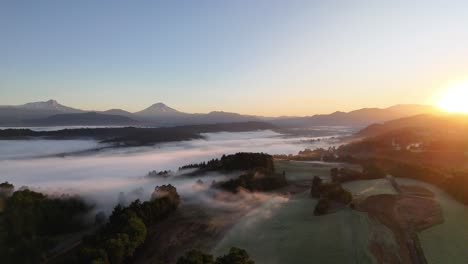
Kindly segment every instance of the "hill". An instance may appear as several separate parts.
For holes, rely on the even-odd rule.
[[[127,116],[129,117],[133,115],[132,113],[121,109],[109,109],[109,110],[98,112],[102,114],[116,115]]]
[[[59,104],[56,100],[47,100],[49,101],[28,103],[21,105],[12,105],[0,106],[0,125],[5,126],[25,126],[24,120],[32,119],[36,119],[43,118],[58,114],[69,113],[81,113],[84,111]]]
[[[77,126],[88,125],[92,126],[113,125],[137,125],[141,123],[136,120],[124,116],[109,114],[102,114],[94,112],[89,112],[87,113],[58,114],[51,116],[45,118],[37,119],[24,120],[24,124],[31,126]]]
[[[453,132],[462,130],[463,131],[467,128],[468,122],[468,115],[452,114],[440,115],[422,114],[388,121],[381,124],[373,124],[359,131],[356,135],[358,137],[373,137],[394,131],[403,129],[424,130],[428,132],[433,131],[431,132],[437,131],[441,132],[446,131],[451,131]]]
[[[62,114],[73,114],[90,112],[62,105],[53,99],[43,102],[36,102],[13,106],[0,106],[0,126],[31,126],[32,119],[35,126],[49,126],[57,124],[90,125],[137,125],[158,127],[169,126],[223,123],[259,121],[270,122],[278,127],[291,128],[306,128],[314,126],[346,126],[363,127],[375,123],[380,123],[395,119],[421,114],[428,114],[438,112],[433,106],[423,105],[397,105],[386,108],[365,108],[347,112],[338,111],[333,113],[301,117],[265,117],[220,111],[214,111],[207,113],[186,113],[175,109],[160,102],[152,105],[140,111],[133,113],[120,109],[112,109],[105,111],[92,111],[104,115],[120,116],[120,118],[102,118],[96,117],[91,121],[91,117],[85,118],[78,118],[74,116],[68,116],[74,119],[68,122],[64,120],[58,121],[51,121],[60,118],[51,116]],[[129,118],[126,121],[123,117]]]
[[[140,111],[134,113],[135,115],[147,117],[160,116],[161,116],[184,115],[185,113],[180,112],[168,106],[163,103],[159,102],[159,103],[154,104],[147,108]]]
[[[53,111],[65,113],[73,113],[82,112],[82,110],[77,109],[62,105],[55,100],[51,99],[50,100],[42,102],[35,102],[27,103],[22,105],[16,106],[15,107],[19,109],[42,110]]]
[[[446,191],[459,201],[468,204],[468,136],[468,115],[456,114],[446,114],[442,115],[420,115],[388,121],[383,124],[371,125],[356,134],[358,139],[348,144],[340,146],[332,155],[360,164],[371,164],[385,173],[396,177],[411,178],[431,183]]]
[[[323,114],[304,117],[282,118],[272,121],[272,123],[280,126],[293,127],[322,126],[366,126],[375,123],[379,123],[399,118],[420,114],[434,113],[437,112],[436,107],[425,105],[397,105],[386,108],[365,108],[356,110],[349,112],[342,112],[338,111],[330,114]]]
[[[362,130],[356,134],[356,140],[349,144],[340,146],[338,150],[338,154],[344,157],[349,155],[360,158],[383,158],[414,163],[425,166],[449,169],[457,168],[462,170],[467,169],[468,138],[466,136],[468,133],[468,115],[419,115],[411,117],[394,120],[378,125],[372,125]]]
[[[0,126],[48,126],[65,125],[84,126],[88,125],[103,126],[136,125],[158,127],[188,125],[207,124],[226,123],[256,121],[263,121],[255,116],[244,115],[220,111],[215,111],[205,114],[194,114],[181,112],[162,103],[157,103],[140,111],[133,113],[120,109],[112,109],[104,111],[88,111],[77,109],[63,105],[54,100],[47,100],[49,101],[27,103],[23,105],[0,106]],[[81,115],[67,115],[69,114],[83,114]]]

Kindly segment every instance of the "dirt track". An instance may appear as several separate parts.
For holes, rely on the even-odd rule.
[[[370,217],[376,219],[392,231],[399,246],[399,256],[394,256],[381,245],[377,242],[371,243],[370,248],[373,253],[380,263],[394,263],[399,258],[399,263],[418,264],[422,264],[427,263],[417,237],[417,232],[443,222],[442,210],[439,205],[433,198],[434,196],[432,192],[420,186],[405,186],[399,185],[391,176],[388,179],[398,194],[383,194],[370,196],[357,204],[355,209],[369,213]]]

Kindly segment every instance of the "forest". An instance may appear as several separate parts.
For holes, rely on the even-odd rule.
[[[14,186],[7,182],[0,184],[1,194],[0,200],[4,207],[0,211],[0,252],[2,259],[8,263],[38,263],[48,258],[46,254],[58,244],[60,236],[80,231],[88,227],[86,217],[93,207],[78,197],[63,195],[59,197],[53,197],[24,188],[13,192]],[[28,251],[28,255],[23,253]]]
[[[114,209],[107,223],[100,228],[95,234],[85,237],[77,255],[71,262],[82,263],[104,263],[119,264],[132,257],[137,249],[144,243],[147,235],[147,228],[168,216],[171,213],[176,210],[180,202],[180,198],[175,187],[171,185],[165,185],[156,187],[150,200],[143,202],[136,200],[128,206],[117,205]]]
[[[245,171],[257,169],[262,169],[266,172],[274,172],[274,167],[273,158],[271,155],[263,153],[253,153],[241,152],[236,154],[228,155],[224,155],[219,159],[213,159],[206,162],[191,164],[186,165],[179,168],[180,170],[187,169],[197,169],[196,171],[190,174],[199,174],[204,172],[213,171],[223,171],[227,172],[234,171]]]

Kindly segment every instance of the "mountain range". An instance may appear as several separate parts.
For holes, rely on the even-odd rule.
[[[319,114],[311,116],[302,117],[280,118],[272,122],[278,126],[289,127],[320,126],[366,126],[375,123],[380,123],[391,120],[414,115],[423,114],[436,113],[440,111],[436,107],[429,105],[405,104],[399,104],[401,105],[396,105],[386,108],[364,108],[348,112],[342,112],[338,111],[330,114]]]
[[[162,103],[156,103],[143,110],[133,113],[120,109],[112,109],[104,111],[88,111],[70,107],[61,104],[54,100],[28,103],[22,105],[6,106],[0,106],[0,126],[85,126],[89,125],[94,126],[166,126],[223,123],[258,121],[267,121],[276,126],[292,128],[304,128],[314,126],[365,126],[375,123],[380,123],[399,118],[420,114],[424,114],[437,112],[435,107],[427,105],[397,105],[386,108],[365,108],[349,112],[336,112],[329,114],[324,114],[300,117],[264,117],[219,111],[215,111],[203,114],[181,112]]]

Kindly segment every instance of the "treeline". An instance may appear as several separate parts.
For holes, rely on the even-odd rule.
[[[173,173],[171,170],[167,170],[159,171],[153,170],[149,172],[148,171],[147,177],[161,177],[166,178],[174,174]]]
[[[26,189],[19,190],[13,192],[14,186],[6,182],[0,185],[1,194],[0,199],[3,208],[0,211],[0,255],[3,263],[39,263],[47,259],[47,252],[57,245],[58,241],[57,237],[63,235],[83,230],[87,226],[84,218],[90,211],[92,207],[81,199],[77,197],[70,196],[52,197]]]
[[[464,204],[468,204],[468,172],[466,168],[467,160],[468,140],[466,136],[467,128],[466,118],[457,116],[443,117],[419,116],[388,122],[383,125],[369,127],[358,134],[360,136],[366,136],[364,139],[348,144],[339,147],[335,154],[353,156],[354,163],[365,164],[372,164],[374,172],[382,171],[397,177],[414,179],[430,183],[442,189]]]
[[[0,130],[0,139],[26,139],[31,138],[58,139],[85,138],[91,138],[99,140],[105,143],[112,143],[121,146],[137,146],[154,144],[159,143],[204,138],[199,134],[204,133],[209,133],[225,131],[232,132],[239,132],[263,129],[271,129],[276,127],[268,123],[260,122],[241,122],[237,123],[230,123],[199,125],[178,126],[174,127],[148,128],[125,127],[121,128],[92,128],[66,129],[54,131],[35,131],[28,129],[8,129]]]
[[[292,155],[294,154],[281,154],[273,155],[274,158],[279,160],[298,161],[313,161],[336,162],[353,162],[354,160],[351,155],[336,155],[337,151],[336,147],[331,147],[327,149],[321,148],[317,148],[312,150],[307,148],[302,151],[299,151],[298,154]]]
[[[361,162],[362,172],[357,170],[346,168],[331,168],[330,173],[332,182],[342,183],[350,181],[361,180],[366,180],[384,178],[386,175],[385,171],[372,162]]]
[[[320,199],[319,200],[314,210],[314,215],[322,215],[328,213],[332,202],[340,203],[346,205],[350,204],[353,198],[351,193],[343,188],[339,182],[324,182],[320,177],[316,176],[313,179],[311,188],[310,193],[312,197]],[[333,175],[333,170],[331,172]]]
[[[237,192],[241,188],[246,189],[250,191],[269,191],[280,188],[287,185],[285,174],[269,173],[262,172],[260,169],[256,171],[252,171],[242,175],[234,179],[229,180],[222,182],[217,183],[213,186],[232,192]]]
[[[434,127],[427,130],[423,130],[412,127],[408,127],[403,129],[395,130],[373,137],[368,137],[339,147],[335,153],[340,156],[351,155],[357,159],[380,158],[384,158],[417,164],[434,168],[457,168],[464,167],[467,161],[468,141],[465,130],[459,128],[452,130],[446,127]]]
[[[388,170],[390,174],[396,177],[415,179],[433,184],[444,190],[458,200],[463,203],[468,205],[468,172],[464,171],[452,171],[447,173],[431,168],[415,164],[400,162],[385,161],[391,165]]]
[[[76,263],[104,263],[119,264],[132,257],[137,249],[144,243],[147,235],[147,228],[166,217],[177,208],[180,202],[180,198],[175,188],[171,185],[165,185],[156,187],[150,201],[143,202],[136,200],[126,207],[119,205],[115,207],[107,223],[97,232],[93,235],[84,238],[83,243],[75,260]]]
[[[387,122],[381,125],[372,125],[358,133],[356,136],[365,138],[339,147],[334,154],[340,157],[348,157],[350,162],[363,165],[368,164],[367,168],[371,175],[379,175],[390,174],[396,177],[410,178],[430,183],[444,190],[458,200],[468,205],[468,171],[466,170],[468,145],[467,131],[468,127],[466,116],[453,115],[440,117],[442,116],[419,115]],[[356,179],[360,177],[355,175],[345,175],[340,181]]]
[[[190,169],[197,168],[199,173],[209,171],[244,171],[256,169],[262,169],[268,172],[274,172],[274,166],[273,157],[270,155],[262,153],[245,153],[243,152],[230,155],[224,155],[219,159],[213,159],[207,162],[186,165],[179,168],[181,170],[186,169]]]
[[[8,182],[0,183],[0,255],[3,263],[36,263],[47,262],[52,253],[66,235],[91,229],[91,223],[87,220],[92,207],[78,197],[63,195],[59,197],[53,197],[26,189],[14,191],[14,186]],[[83,237],[80,248],[74,253],[63,256],[68,263],[121,263],[132,257],[138,247],[142,245],[146,238],[148,227],[165,218],[179,206],[180,198],[174,186],[167,185],[155,188],[150,201],[143,202],[136,200],[126,207],[119,205],[115,207],[108,221],[95,234]],[[104,217],[96,215],[96,219]]]
[[[179,168],[179,170],[190,169],[197,169],[193,172],[187,174],[190,175],[196,175],[211,171],[231,172],[234,171],[244,171],[244,173],[236,178],[221,182],[214,183],[213,186],[219,188],[232,192],[237,192],[240,187],[252,191],[269,191],[288,185],[284,174],[275,173],[273,156],[263,153],[247,153],[243,152],[230,155],[224,155],[219,159],[213,159],[206,162],[185,165]]]
[[[178,259],[177,264],[254,264],[255,262],[251,260],[248,254],[245,250],[238,248],[232,247],[228,254],[218,257],[215,259],[213,255],[203,252],[199,250],[190,250],[183,256]]]
[[[407,162],[385,158],[372,158],[374,159],[358,160],[362,164],[366,164],[370,169],[376,173],[375,175],[389,174],[395,177],[408,178],[430,183],[444,190],[459,201],[468,205],[468,172],[461,170],[453,170],[439,169],[432,167],[430,167],[415,163]]]

